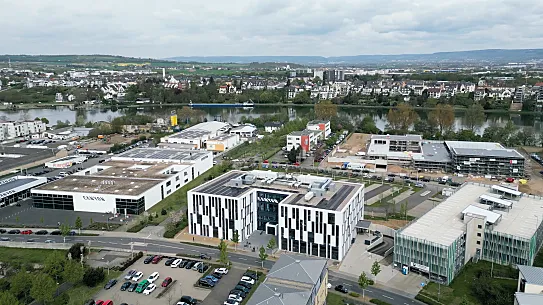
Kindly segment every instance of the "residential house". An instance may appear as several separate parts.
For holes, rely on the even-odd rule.
[[[429,88],[427,89],[428,97],[430,98],[439,99],[441,97],[442,93],[442,89],[440,88]]]
[[[245,124],[231,129],[229,133],[231,134],[235,134],[240,136],[240,138],[251,138],[256,137],[257,133],[257,129],[254,125],[250,124]]]
[[[291,151],[293,148],[296,149],[300,148],[303,153],[307,153],[317,146],[318,140],[319,135],[322,131],[305,130],[301,131],[294,131],[287,135],[287,145],[286,147],[287,151]]]
[[[517,286],[517,293],[516,291],[515,296],[514,305],[526,305],[543,304],[543,268],[529,266],[523,265],[518,266],[519,276]]]
[[[271,133],[281,129],[284,126],[283,123],[279,122],[268,122],[264,124],[265,130],[265,132]]]

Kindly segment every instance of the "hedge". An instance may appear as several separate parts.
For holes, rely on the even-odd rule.
[[[133,258],[127,260],[119,269],[120,271],[124,271],[129,267],[132,265],[138,260],[143,257],[143,252],[139,251]]]
[[[370,302],[371,303],[379,305],[391,305],[391,304],[385,301],[384,301],[377,299],[371,299]]]

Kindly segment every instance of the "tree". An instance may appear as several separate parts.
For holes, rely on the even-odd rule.
[[[358,284],[363,291],[363,299],[365,296],[365,289],[369,286],[370,282],[370,281],[365,272],[362,272],[358,280]]]
[[[225,241],[221,239],[221,241],[218,246],[218,248],[220,252],[219,262],[225,266],[229,265],[229,262],[227,250],[228,245],[227,244]]]
[[[16,296],[14,296],[11,292],[7,291],[0,291],[0,305],[22,305],[22,303],[18,300]]]
[[[86,286],[90,287],[94,287],[105,279],[105,273],[103,268],[87,268],[84,273],[83,278],[83,282]]]
[[[443,134],[451,129],[454,125],[454,108],[450,105],[438,104],[436,108],[432,110],[429,114],[429,119],[432,123],[438,127],[440,133]]]
[[[60,276],[61,277],[66,261],[64,254],[59,251],[56,251],[52,253],[45,259],[44,266],[44,272],[57,280]]]
[[[407,221],[407,210],[408,204],[406,200],[405,202],[400,204],[400,211],[401,217],[404,217]]]
[[[374,120],[370,115],[366,115],[357,127],[357,130],[362,133],[373,134],[379,134],[381,131],[377,128]]]
[[[85,272],[83,267],[77,262],[77,261],[74,260],[67,262],[64,267],[64,269],[62,273],[62,278],[66,281],[73,284],[79,283],[83,278]]]
[[[460,305],[470,305],[470,301],[469,303],[468,299],[466,295],[463,295]]]
[[[81,218],[78,216],[75,221],[75,228],[79,230],[79,234],[81,234],[81,230],[83,226]]]
[[[293,99],[293,103],[296,104],[307,104],[311,103],[310,92],[308,91],[304,91],[297,93],[295,97]]]
[[[234,232],[231,240],[235,245],[235,250],[237,250],[237,245],[239,242],[239,235],[238,230],[234,230]]]
[[[325,100],[315,104],[314,108],[315,112],[316,118],[324,120],[329,120],[333,117],[337,116],[337,105],[332,103],[330,100]]]
[[[16,273],[11,280],[10,291],[13,295],[21,299],[27,300],[30,293],[30,287],[29,283],[31,283],[33,278],[27,271],[23,269]],[[0,300],[0,304],[3,304]]]
[[[30,291],[30,295],[37,301],[45,305],[53,301],[54,295],[57,285],[53,279],[47,274],[43,273],[39,273],[35,275],[32,281],[32,285]]]
[[[267,259],[268,255],[266,252],[265,248],[262,245],[261,248],[259,250],[259,257],[261,261],[262,267],[263,268],[264,261]]]
[[[298,154],[299,152],[299,148],[296,148],[294,147],[288,152],[287,157],[290,163],[296,163],[297,161]]]
[[[520,143],[524,146],[535,146],[537,141],[536,135],[534,129],[531,127],[526,126],[528,127],[524,127],[519,131],[517,132],[516,137]]]
[[[376,281],[376,276],[381,272],[381,268],[379,263],[376,261],[373,262],[371,269],[371,273],[374,277],[374,281]]]
[[[411,126],[418,120],[418,114],[416,113],[411,105],[405,103],[401,103],[395,108],[389,110],[387,117],[390,128],[394,130],[408,131]]]
[[[66,236],[68,236],[69,235],[71,230],[69,225],[64,223],[60,225],[59,229],[61,232],[62,237],[63,235],[64,244],[66,241]]]
[[[272,252],[272,251],[276,246],[276,241],[274,236],[272,239],[270,239],[267,245],[267,247],[270,251],[271,254]]]
[[[473,131],[474,132],[478,129],[483,125],[485,120],[485,116],[484,109],[482,105],[478,103],[475,103],[468,107],[468,108],[463,119],[464,126],[469,130]]]
[[[80,260],[83,254],[84,257],[87,253],[88,255],[88,250],[83,243],[76,243],[72,245],[68,251],[68,253],[73,260]]]

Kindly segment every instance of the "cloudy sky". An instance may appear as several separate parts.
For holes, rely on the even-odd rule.
[[[128,56],[162,58],[178,56],[231,55],[311,55],[334,56],[344,55],[424,53],[492,48],[543,48],[543,0],[311,0],[206,0],[202,1],[188,0],[91,0],[0,0],[0,54],[111,54]]]

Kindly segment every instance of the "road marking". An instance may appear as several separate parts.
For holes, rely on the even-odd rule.
[[[367,289],[365,290],[371,293],[374,291]]]
[[[385,295],[381,295],[384,297],[392,300],[393,298],[389,296]]]
[[[238,258],[241,260],[245,260],[246,261],[248,259],[244,258],[240,258],[242,257]]]
[[[344,286],[351,286],[351,284],[344,284]]]

